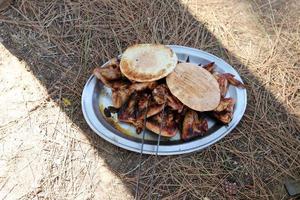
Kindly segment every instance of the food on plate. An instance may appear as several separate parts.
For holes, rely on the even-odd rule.
[[[224,97],[226,95],[228,88],[228,81],[225,76],[224,76],[221,74],[217,72],[214,72],[213,74],[219,85],[220,93],[221,97]]]
[[[122,56],[120,64],[120,69],[123,74],[130,80],[141,82],[146,82],[158,80],[165,77],[175,69],[177,62],[177,57],[174,51],[170,48],[166,46],[158,44],[136,44],[126,49]]]
[[[182,139],[186,141],[195,137],[204,136],[208,130],[207,114],[223,124],[228,124],[232,120],[235,102],[234,98],[226,97],[229,85],[244,88],[244,84],[235,79],[233,74],[225,73],[221,73],[215,70],[214,63],[209,63],[201,67],[187,62],[178,62],[176,55],[171,49],[163,45],[145,44],[130,46],[123,54],[121,59],[115,58],[110,61],[106,66],[94,68],[93,74],[107,87],[111,89],[112,106],[109,106],[103,110],[104,114],[108,118],[112,116],[111,113],[116,113],[118,121],[128,123],[134,126],[138,135],[145,128],[164,137],[170,138],[174,136],[179,132]]]
[[[146,128],[153,132],[157,134],[160,134],[160,127],[161,129],[161,136],[168,137],[172,137],[176,135],[178,129],[177,124],[179,120],[179,115],[173,111],[169,110],[165,110],[167,111],[163,113],[162,112],[150,118],[146,122]]]
[[[196,111],[189,109],[186,113],[184,117],[183,124],[182,132],[181,136],[183,140],[187,140],[197,136],[201,136],[205,134],[206,133],[208,129],[208,125],[207,121],[203,118],[198,116],[198,114]]]
[[[221,100],[218,106],[213,110],[211,114],[220,122],[224,124],[228,124],[232,120],[234,108],[235,100],[232,98],[225,98],[226,94],[227,93],[229,84],[230,84],[237,87],[244,88],[245,88],[245,85],[236,79],[235,79],[233,74],[227,73],[222,74],[218,72],[214,71],[214,63],[210,63],[202,67],[212,73],[213,74],[219,85],[220,90]]]
[[[173,95],[179,99],[183,104],[194,110],[202,112],[205,111],[209,111],[215,109],[218,105],[220,101],[220,91],[218,83],[214,76],[206,70],[194,64],[188,63],[178,63],[174,71],[166,78],[167,85]]]
[[[237,87],[245,88],[244,84],[239,81],[233,77],[235,76],[229,73],[220,74],[219,72],[213,72],[214,77],[215,77],[218,82],[220,88],[221,96],[222,97],[224,97],[226,94],[228,89],[228,85],[230,84]]]
[[[213,72],[214,66],[214,62],[210,62],[212,63],[209,63],[203,66],[203,68],[210,72],[211,74]]]
[[[215,112],[230,111],[232,110],[235,102],[236,101],[232,98],[222,98],[218,106],[216,106],[218,107],[214,109]]]
[[[219,105],[218,106],[212,113],[212,115],[216,118],[221,122],[225,124],[227,124],[232,120],[233,114],[233,110],[235,102],[236,101],[232,98],[222,98]]]
[[[171,109],[176,110],[180,113],[182,110],[184,106],[176,97],[172,95],[168,88],[166,84],[161,84],[153,90],[152,94],[155,101],[159,104],[163,104],[165,100],[167,104]]]
[[[112,100],[114,107],[119,108],[126,102],[132,93],[142,91],[146,89],[154,89],[154,87],[158,84],[155,82],[148,82],[146,83],[134,83],[130,85],[128,83],[128,85],[118,89],[119,88],[112,88]]]
[[[110,88],[118,88],[126,85],[126,83],[119,80],[123,77],[122,76],[119,65],[119,61],[117,58],[113,58],[115,59],[110,60],[109,64],[103,67],[96,67],[93,72],[94,75],[99,79],[100,79],[103,84]],[[113,84],[116,83],[118,84]]]

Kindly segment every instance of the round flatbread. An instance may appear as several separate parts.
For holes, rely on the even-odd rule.
[[[166,81],[169,88],[172,94],[176,97],[185,105],[194,110],[199,111],[210,111],[214,109],[219,105],[220,99],[220,91],[218,83],[211,73],[199,66],[189,63],[181,63],[176,66],[174,71],[169,75],[167,76]]]
[[[167,76],[169,74],[175,69],[178,60],[176,55],[174,51],[170,48],[166,46],[157,44],[138,44],[130,47],[126,49],[121,58],[120,67],[121,72],[125,75],[128,79],[140,82],[148,82],[157,80]]]

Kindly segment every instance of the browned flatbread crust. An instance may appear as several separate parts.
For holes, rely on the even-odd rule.
[[[166,81],[169,88],[172,94],[176,97],[185,105],[194,110],[199,111],[210,111],[215,109],[219,105],[220,99],[220,91],[218,83],[214,76],[206,70],[196,65],[189,63],[181,63],[176,66],[174,71],[169,75],[167,76]]]
[[[165,77],[173,71],[176,66],[177,62],[177,57],[174,51],[167,46],[156,44],[136,44],[126,49],[121,58],[120,67],[121,71],[128,79],[140,82],[148,82],[158,80]]]

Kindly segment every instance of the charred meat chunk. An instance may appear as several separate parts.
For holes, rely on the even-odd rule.
[[[210,63],[205,65],[202,67],[211,73],[213,73],[214,67],[214,62],[212,62]]]
[[[184,140],[188,140],[197,136],[202,136],[207,132],[208,128],[208,124],[206,120],[200,117],[200,119],[196,111],[189,109],[186,113],[183,121],[181,137]]]
[[[225,97],[226,94],[228,89],[228,85],[230,84],[237,87],[244,88],[245,88],[245,85],[236,79],[235,79],[233,74],[227,73],[221,74],[217,72],[212,73],[218,82],[221,94],[221,97]]]
[[[220,102],[217,108],[216,108],[213,110],[217,112],[226,111],[233,111],[233,107],[235,103],[235,100],[232,98],[221,98]]]
[[[112,93],[112,102],[114,107],[117,108],[121,108],[123,104],[127,102],[129,98],[132,93],[128,88],[121,88],[123,89],[114,90],[113,88]]]
[[[122,75],[120,70],[119,63],[117,59],[112,59],[109,64],[103,67],[98,67],[94,69],[93,73],[97,78],[101,80],[102,83],[108,87],[111,87],[112,81],[114,81],[118,80],[122,78]]]
[[[135,126],[136,128],[137,133],[141,132],[143,128],[145,116],[147,111],[147,108],[149,100],[149,95],[146,93],[141,94],[135,93],[133,94],[132,94],[128,102],[123,105],[118,114],[118,117],[119,121],[129,123]]]
[[[167,137],[171,137],[175,136],[178,130],[177,126],[178,122],[177,117],[178,114],[175,113],[171,111],[165,111],[167,112],[163,113],[162,112],[148,119],[147,120],[146,124],[146,128],[153,132],[157,134],[161,134],[161,136]]]
[[[221,96],[221,97],[225,97],[226,94],[228,89],[228,81],[227,81],[226,77],[219,73],[216,72],[213,74],[217,81],[219,85]]]
[[[131,124],[135,124],[136,118],[136,111],[137,99],[136,100],[137,95],[135,92],[131,97],[127,103],[122,106],[118,113],[118,117],[119,121],[124,122],[130,123]]]
[[[245,85],[236,79],[235,79],[233,74],[228,73],[224,73],[224,74],[221,75],[225,77],[226,77],[226,78],[231,85],[238,87],[245,88]]]
[[[216,119],[224,124],[229,124],[232,119],[234,106],[235,102],[234,99],[230,98],[222,98],[219,105],[218,106],[212,113],[212,114]]]
[[[156,86],[156,82],[149,82],[145,83],[134,83],[127,87],[123,87],[119,89],[112,89],[112,98],[113,106],[116,108],[120,108],[129,98],[134,92],[140,92],[147,89],[151,89],[155,87]]]
[[[181,112],[183,108],[183,104],[174,96],[171,93],[167,87],[166,84],[160,84],[162,85],[158,85],[153,91],[152,94],[155,101],[159,104],[163,104],[165,100],[167,101],[167,105],[174,110],[178,110],[176,111]]]

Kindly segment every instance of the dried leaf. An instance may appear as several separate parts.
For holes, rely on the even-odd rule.
[[[62,98],[64,106],[68,106],[72,105],[71,101],[70,100],[66,98]]]

